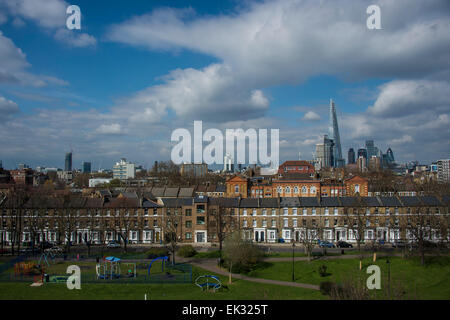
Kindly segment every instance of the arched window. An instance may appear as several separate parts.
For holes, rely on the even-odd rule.
[[[277,187],[277,193],[280,194],[282,193],[282,187],[278,186],[280,187]]]
[[[285,188],[285,192],[288,194],[292,193],[291,192],[291,188],[289,186]]]
[[[316,192],[316,188],[317,187],[313,186],[310,188],[310,192],[313,194],[317,193]]]
[[[302,188],[302,193],[305,194],[307,193],[307,188],[308,187],[304,186]]]
[[[295,186],[294,189],[294,193],[297,194],[299,193],[299,190],[297,186]]]
[[[239,193],[239,186],[237,185],[235,185],[235,193]]]
[[[360,191],[360,187],[357,183],[354,187],[354,191],[355,193],[359,193]]]

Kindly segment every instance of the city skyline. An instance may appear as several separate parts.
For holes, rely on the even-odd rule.
[[[104,3],[97,1],[78,1],[82,15],[81,30],[68,30],[65,25],[67,3],[60,0],[45,3],[48,10],[32,11],[45,5],[43,0],[10,1],[0,0],[0,132],[3,142],[0,157],[5,168],[15,168],[21,162],[33,167],[41,165],[64,168],[63,154],[73,149],[74,168],[89,160],[93,168],[110,168],[122,157],[148,168],[156,161],[170,160],[170,134],[176,128],[192,129],[193,120],[202,120],[205,128],[280,128],[280,162],[298,158],[299,151],[305,159],[310,159],[315,146],[327,134],[329,98],[336,102],[342,152],[363,147],[366,140],[374,140],[383,152],[392,147],[399,163],[414,161],[429,163],[450,157],[450,86],[447,75],[450,69],[449,48],[450,3],[444,0],[436,0],[426,4],[419,0],[384,2],[381,7],[382,30],[366,29],[366,9],[370,1],[326,1],[322,3],[289,0],[237,3],[233,0],[214,3],[175,1],[141,2],[129,6],[120,1],[108,3],[108,13],[104,9]],[[313,39],[307,35],[312,29],[316,34]]]

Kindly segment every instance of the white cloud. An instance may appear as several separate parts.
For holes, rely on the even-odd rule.
[[[392,81],[380,87],[381,91],[373,106],[369,107],[369,112],[377,116],[403,117],[420,110],[428,110],[432,108],[437,111],[449,112],[450,102],[450,83],[441,81],[419,80],[406,80],[401,81]]]
[[[32,21],[42,28],[52,31],[55,39],[72,47],[80,47],[95,46],[97,41],[93,36],[86,33],[82,33],[66,29],[66,21],[67,17],[66,10],[69,5],[67,2],[60,0],[0,0],[0,9],[2,5],[8,14],[15,18],[13,24],[19,27],[23,26],[25,20]]]
[[[0,31],[0,83],[9,84],[21,84],[39,87],[45,86],[49,84],[60,85],[67,85],[66,81],[51,76],[41,75],[36,75],[28,72],[29,67],[31,66],[27,61],[26,56],[23,51],[14,44],[12,40],[8,38]]]
[[[96,38],[92,36],[85,33],[79,33],[75,31],[66,29],[60,29],[56,31],[55,35],[55,39],[62,42],[66,43],[70,46],[75,47],[85,47],[94,46],[98,43],[97,42]]]
[[[117,123],[112,123],[114,124],[102,124],[96,131],[97,133],[104,134],[120,134],[122,133],[122,129],[121,125]]]
[[[312,111],[307,111],[309,112],[306,112],[302,119],[302,120],[307,121],[317,121],[321,119],[321,118],[316,112]]]
[[[14,102],[10,100],[8,100],[2,96],[0,96],[0,122],[1,122],[8,119],[14,114],[18,112],[19,112],[19,108],[17,104]]]
[[[261,90],[249,88],[243,84],[237,82],[230,67],[219,64],[214,64],[200,70],[192,69],[176,69],[163,79],[163,84],[150,87],[126,99],[122,99],[113,110],[113,113],[127,117],[131,122],[147,122],[151,123],[161,121],[167,114],[170,108],[176,115],[186,120],[198,119],[222,122],[237,119],[248,119],[261,116],[269,108],[269,102]]]

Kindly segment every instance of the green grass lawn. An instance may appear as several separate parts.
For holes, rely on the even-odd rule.
[[[233,284],[227,285],[227,277],[219,276],[222,282],[229,287],[226,289],[222,289],[216,293],[212,292],[203,291],[194,284],[114,284],[110,283],[100,284],[81,284],[81,290],[68,290],[65,284],[46,284],[40,287],[30,287],[31,282],[0,283],[0,299],[48,299],[52,300],[79,299],[98,300],[109,299],[124,299],[143,300],[146,293],[147,299],[152,300],[169,299],[180,300],[187,299],[196,300],[225,299],[232,300],[293,299],[327,299],[320,292],[313,290],[255,283],[241,280],[234,280]],[[193,280],[200,275],[211,274],[211,272],[199,268],[193,267]]]
[[[406,292],[405,297],[416,299],[450,299],[450,257],[444,256],[445,257],[433,258],[429,257],[426,266],[421,266],[418,258],[403,259],[399,257],[393,257],[389,258],[391,267],[391,283],[392,287],[403,288]],[[380,266],[382,277],[382,286],[387,283],[388,273],[388,266],[386,262],[386,258],[379,258],[375,263],[370,259],[363,259],[363,271],[359,270],[359,259],[346,259],[326,260],[300,261],[295,262],[295,281],[302,283],[319,284],[324,281],[342,282],[348,280],[354,280],[358,278],[365,279],[370,275],[365,273],[368,266],[374,264]],[[278,280],[288,281],[292,281],[292,262],[262,262],[256,269],[247,274],[248,276]],[[318,270],[321,265],[327,266],[327,276],[321,277]]]

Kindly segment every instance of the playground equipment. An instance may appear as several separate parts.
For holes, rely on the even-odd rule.
[[[63,250],[62,249],[58,247],[54,247],[54,248],[45,249],[43,253],[42,253],[38,262],[38,265],[41,265],[41,262],[43,261],[48,265],[46,266],[50,266],[49,260],[53,263],[55,262],[55,258],[58,256],[60,256],[63,254]]]
[[[116,279],[120,278],[121,272],[120,263],[121,259],[112,256],[110,257],[103,258],[105,259],[101,265],[100,263],[96,265],[96,270],[97,278],[100,279]]]
[[[148,270],[148,274],[150,277],[150,273],[151,267],[153,263],[154,262],[158,260],[162,260],[162,272],[164,272],[164,267],[165,263],[169,262],[168,261],[168,257],[166,256],[162,256],[164,257],[158,257],[152,260],[149,265]]]
[[[222,284],[220,280],[217,276],[209,275],[202,275],[204,276],[200,276],[195,280],[195,284],[201,288],[203,291],[206,287],[206,290],[212,289],[215,292],[222,287]]]
[[[18,276],[37,274],[36,273],[36,269],[37,271],[36,264],[33,262],[19,262],[14,265],[14,270],[16,278]]]
[[[127,263],[125,264],[126,266],[127,274],[125,276],[129,278],[136,278],[137,274],[136,271],[136,263]]]

